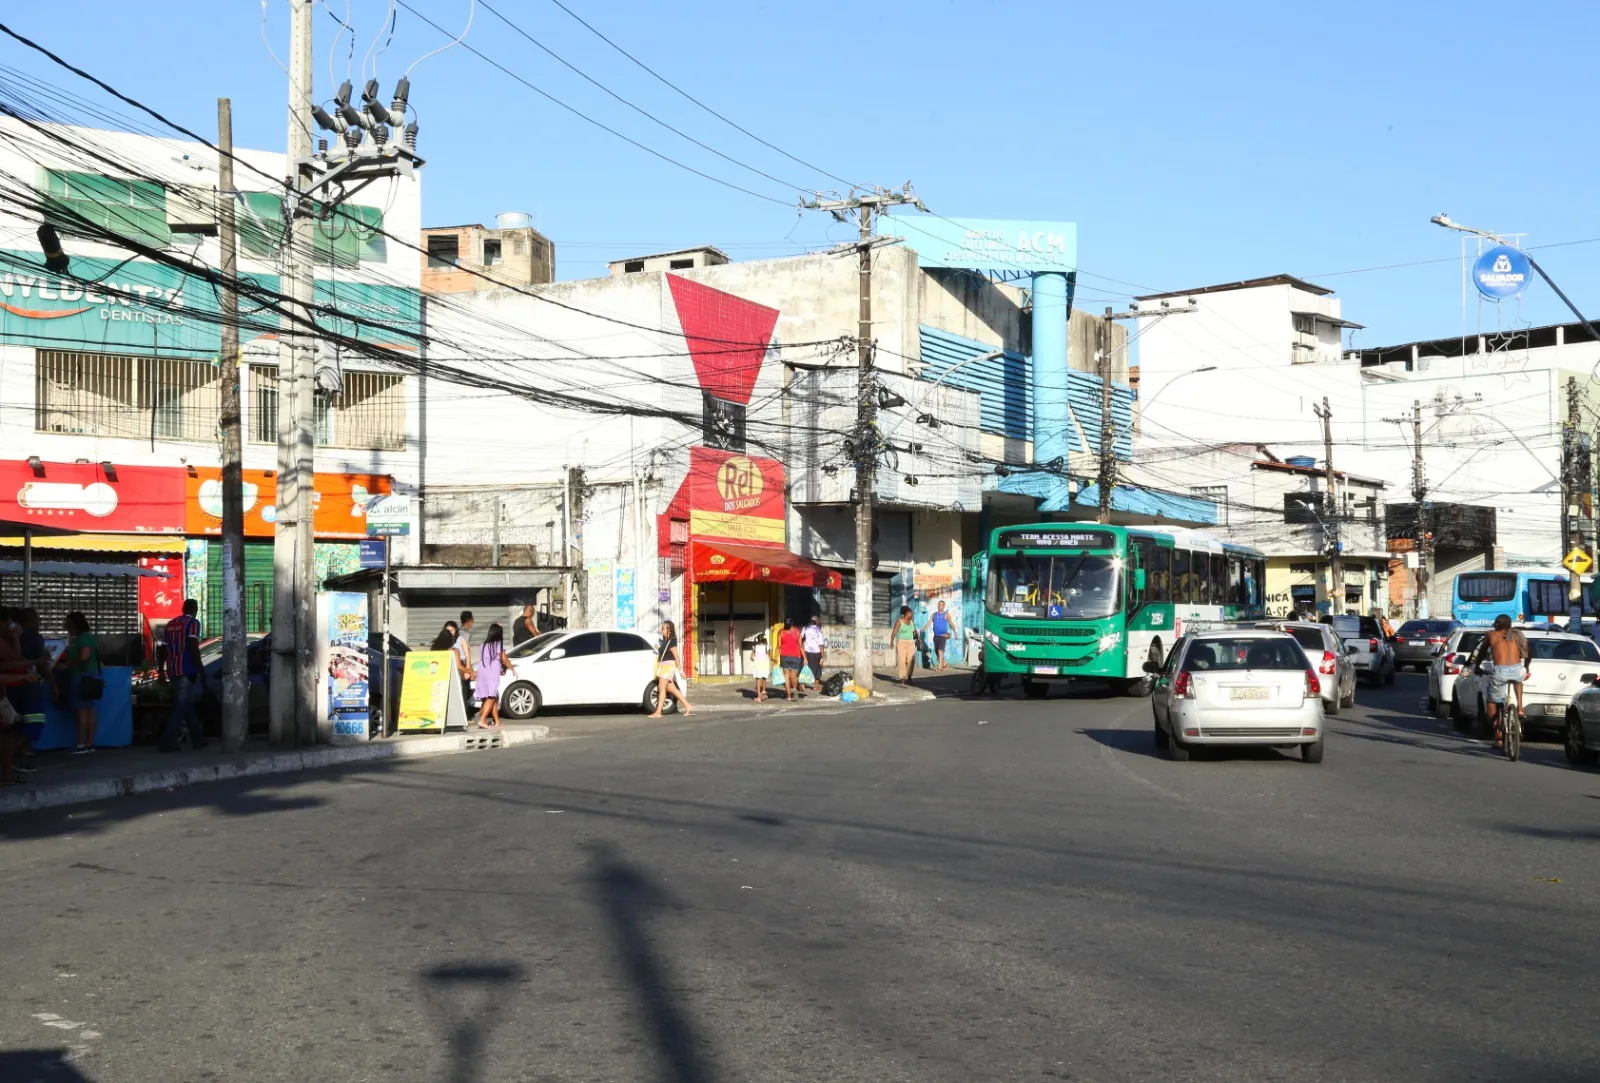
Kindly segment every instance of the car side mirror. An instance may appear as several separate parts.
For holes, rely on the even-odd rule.
[[[564,648],[558,647],[550,651],[545,660],[558,660],[564,658],[567,653]]]
[[[1346,653],[1352,655],[1358,653],[1359,649],[1359,645],[1354,643],[1346,644]]]
[[[1143,664],[1142,668],[1145,673],[1152,674],[1159,674],[1162,670],[1162,666],[1155,662],[1147,659]]]
[[[1597,680],[1600,680],[1600,674],[1594,673],[1585,673],[1580,676],[1580,682],[1586,686],[1595,684]]]

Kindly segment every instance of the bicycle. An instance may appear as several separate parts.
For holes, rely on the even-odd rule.
[[[1522,722],[1520,714],[1511,704],[1511,697],[1508,693],[1506,705],[1502,708],[1502,745],[1505,756],[1511,763],[1519,760],[1522,731]]]

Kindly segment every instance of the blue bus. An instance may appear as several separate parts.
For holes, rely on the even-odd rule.
[[[1489,571],[1477,571],[1458,574],[1454,583],[1452,613],[1455,620],[1470,628],[1488,628],[1500,614],[1508,615],[1516,622],[1533,622],[1552,617],[1566,617],[1568,613],[1569,573],[1563,568],[1520,568]],[[1592,576],[1584,576],[1582,598],[1583,612],[1586,617],[1596,614],[1591,595]]]

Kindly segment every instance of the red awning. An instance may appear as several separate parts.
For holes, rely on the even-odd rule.
[[[691,551],[690,570],[695,582],[742,581],[770,582],[835,590],[842,589],[842,580],[839,573],[782,548],[734,544],[692,538],[689,547]]]

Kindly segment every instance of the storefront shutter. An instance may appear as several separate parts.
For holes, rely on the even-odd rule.
[[[243,604],[246,633],[264,633],[270,630],[273,586],[273,543],[269,541],[246,541],[244,547],[245,586]],[[214,539],[207,547],[207,588],[203,616],[203,632],[208,636],[221,634],[223,609],[222,558],[223,546],[219,539]]]

